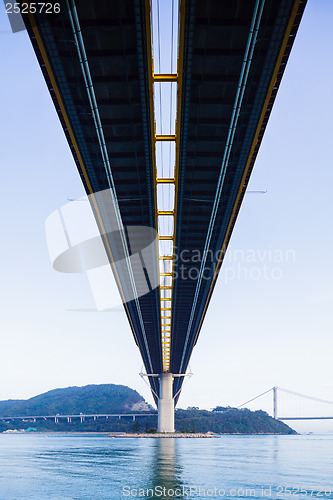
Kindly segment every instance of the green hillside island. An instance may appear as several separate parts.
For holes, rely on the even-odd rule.
[[[14,429],[21,430],[31,429],[41,432],[51,431],[60,432],[154,432],[157,426],[157,412],[144,399],[138,392],[125,386],[110,384],[90,385],[83,387],[72,387],[53,390],[26,400],[16,400],[0,401],[0,432]],[[200,410],[196,408],[176,409],[175,420],[176,431],[203,433],[208,432],[234,434],[295,434],[296,432],[284,423],[274,419],[262,410],[253,412],[247,409],[239,409],[228,407],[218,407],[212,411]],[[143,415],[135,419],[128,417],[111,417],[107,420],[104,416],[96,419],[86,418],[82,423],[80,418],[74,418],[69,422],[60,415],[101,414],[134,414]],[[60,416],[58,423],[51,419],[34,421],[29,419],[8,421],[1,421],[2,417],[48,416],[49,415]],[[154,415],[146,416],[147,412]]]

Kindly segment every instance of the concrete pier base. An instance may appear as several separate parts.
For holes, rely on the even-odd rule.
[[[158,401],[158,432],[163,433],[171,433],[175,432],[174,420],[175,420],[174,414],[175,414],[174,402],[173,393],[173,374],[169,373],[162,373],[159,375],[160,393],[160,397]]]

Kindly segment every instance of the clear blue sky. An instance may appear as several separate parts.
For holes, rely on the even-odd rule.
[[[333,350],[332,322],[333,282],[332,194],[333,178],[332,128],[333,48],[333,2],[329,0],[309,0],[256,163],[249,189],[267,189],[267,195],[247,194],[233,234],[228,254],[211,302],[191,363],[194,375],[185,385],[179,403],[182,408],[191,405],[210,408],[218,404],[237,405],[274,385],[333,400],[332,354]],[[3,3],[0,3],[1,117],[1,256],[0,399],[26,398],[54,388],[93,383],[121,383],[136,389],[152,402],[150,391],[138,375],[141,368],[141,359],[123,312],[75,312],[70,309],[93,308],[93,300],[85,276],[60,274],[52,270],[45,241],[44,222],[50,213],[67,202],[67,198],[77,198],[85,193],[26,33],[11,34]],[[288,250],[289,261],[281,263],[272,261],[272,256],[285,256]],[[241,266],[240,277],[226,279]],[[243,262],[240,250],[246,259],[255,255],[255,262]],[[265,280],[263,265],[268,267]]]

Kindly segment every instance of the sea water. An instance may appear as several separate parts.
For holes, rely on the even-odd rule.
[[[228,435],[213,439],[184,439],[180,438],[158,439],[111,438],[106,435],[44,434],[7,435],[1,434],[0,439],[0,500],[104,500],[132,498],[159,498],[163,499],[192,498],[198,499],[215,498],[291,499],[333,499],[333,435],[302,435],[290,436],[258,435],[252,436]]]

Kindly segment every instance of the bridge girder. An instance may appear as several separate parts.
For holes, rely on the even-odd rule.
[[[62,1],[60,15],[24,15],[24,21],[87,194],[109,189],[114,193],[123,226],[148,226],[157,230],[156,178],[154,168],[154,120],[152,104],[152,87],[154,80],[178,81],[178,120],[175,203],[175,227],[174,242],[178,260],[174,259],[173,271],[177,277],[173,282],[171,331],[170,372],[174,374],[185,373],[194,347],[196,343],[236,220],[306,2],[302,0],[209,0],[180,0],[180,21],[184,27],[179,46],[179,56],[182,62],[177,75],[154,75],[151,58],[150,1],[126,0],[107,2],[102,0]],[[148,374],[163,373],[161,331],[160,291],[158,287],[138,299],[123,304]],[[123,255],[122,243],[108,236],[106,242],[110,263]],[[118,281],[119,289],[132,286],[130,272],[126,267]],[[172,391],[177,400],[183,381],[183,377],[177,377]],[[160,389],[156,377],[148,377],[156,400]],[[101,229],[108,226],[108,214],[96,213]],[[150,255],[158,273],[158,253]],[[196,252],[200,260],[186,260]],[[178,258],[186,252],[186,259]]]

